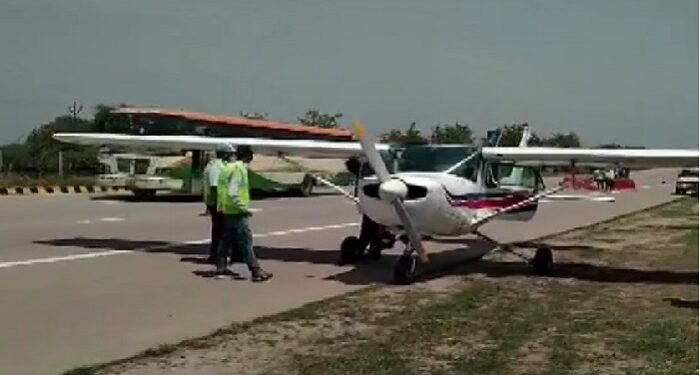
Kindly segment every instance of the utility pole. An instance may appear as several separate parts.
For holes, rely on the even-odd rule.
[[[74,123],[77,119],[77,117],[79,113],[83,110],[83,106],[78,104],[76,101],[73,101],[72,105],[68,106],[69,113],[72,115]]]
[[[58,153],[58,171],[59,177],[63,177],[63,153],[64,152],[60,151]]]

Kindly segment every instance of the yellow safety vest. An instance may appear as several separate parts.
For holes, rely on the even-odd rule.
[[[250,196],[249,192],[248,171],[247,165],[240,161],[235,161],[224,165],[220,172],[217,187],[217,208],[219,212],[228,215],[240,215],[249,212]],[[238,182],[238,199],[234,200],[229,194],[229,187],[230,181],[235,177]]]

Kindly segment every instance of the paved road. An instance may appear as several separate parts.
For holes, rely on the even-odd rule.
[[[256,201],[254,207],[260,210],[254,217],[253,224],[262,264],[276,275],[270,283],[256,284],[245,281],[218,281],[206,277],[210,267],[198,262],[207,251],[208,220],[199,216],[203,207],[199,203],[168,200],[145,203],[137,203],[111,198],[76,196],[1,197],[0,200],[0,373],[33,374],[58,373],[72,367],[124,357],[153,346],[205,334],[227,324],[281,311],[389,279],[392,256],[385,257],[378,263],[339,267],[335,265],[337,247],[342,237],[356,232],[358,219],[355,208],[342,198],[332,196],[303,199],[275,199]],[[542,204],[535,220],[524,223],[492,222],[483,231],[503,241],[518,241],[601,220],[671,199],[671,184],[659,186],[662,177],[673,183],[674,170],[653,170],[635,175],[640,187],[637,193],[616,194],[617,203],[560,202]],[[459,244],[431,243],[429,249],[443,251],[436,258],[437,264],[465,258],[465,251],[455,251]],[[471,251],[479,252],[483,244],[471,243]]]

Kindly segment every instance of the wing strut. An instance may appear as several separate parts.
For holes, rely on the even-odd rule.
[[[298,168],[311,176],[316,180],[331,188],[356,203],[359,203],[359,199],[351,194],[341,187],[329,181],[317,174],[311,172],[305,167],[299,163],[295,161],[290,159],[283,153],[278,154],[278,158],[297,168]]]
[[[517,203],[497,210],[492,213],[480,218],[479,218],[471,223],[471,227],[475,229],[493,219],[498,216],[523,207],[533,203],[550,195],[554,194],[563,189],[563,186],[558,186],[558,187],[548,190]]]

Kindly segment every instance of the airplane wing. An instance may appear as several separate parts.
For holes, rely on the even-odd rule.
[[[178,150],[215,150],[222,145],[229,144],[235,146],[246,145],[251,147],[254,153],[273,156],[282,155],[316,158],[345,158],[363,156],[362,148],[359,142],[339,142],[315,140],[293,139],[289,140],[260,138],[209,137],[201,136],[177,135],[132,135],[101,133],[54,133],[53,138],[62,142],[85,145],[102,145],[144,147]],[[389,145],[383,144],[376,144],[377,149],[381,151],[389,151]]]
[[[615,197],[611,196],[604,195],[582,194],[553,194],[541,199],[540,202],[549,201],[580,201],[603,202],[614,202],[616,201]]]
[[[600,163],[609,165],[619,163],[625,166],[665,166],[680,167],[693,166],[697,167],[700,154],[699,150],[661,149],[596,149],[574,148],[530,147],[484,147],[481,154],[485,160],[520,162],[529,164],[550,165],[559,165],[573,162],[577,165],[584,165]]]

